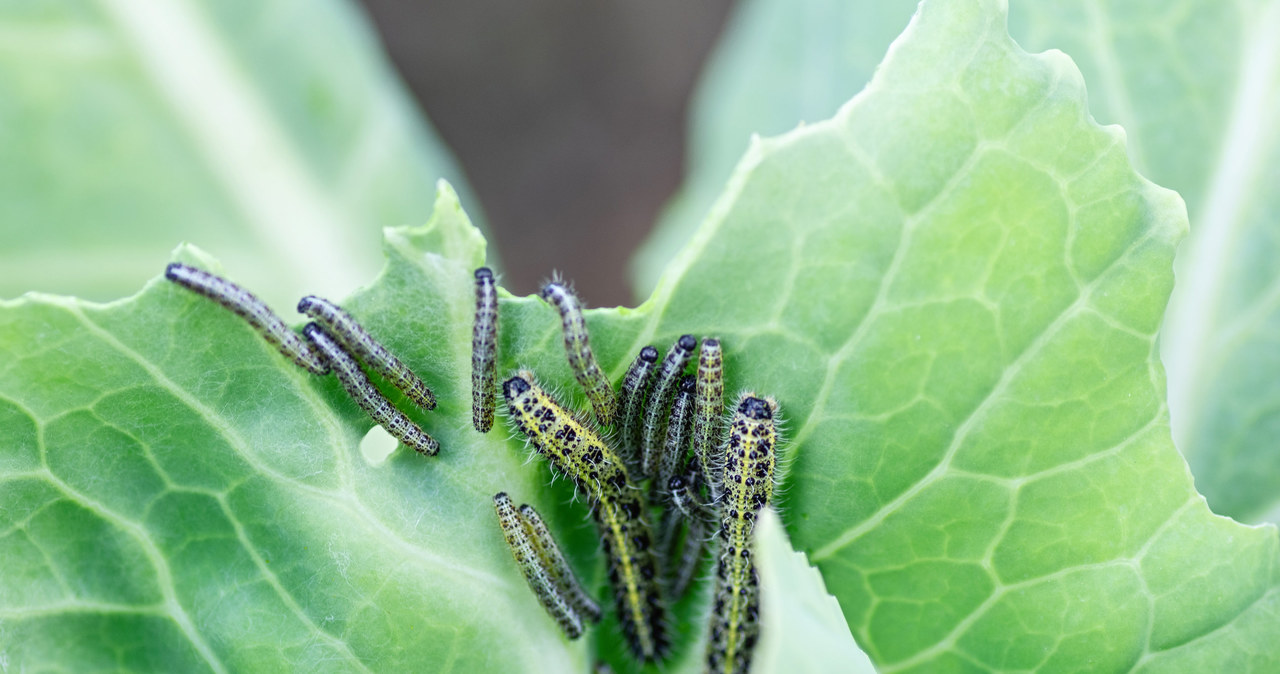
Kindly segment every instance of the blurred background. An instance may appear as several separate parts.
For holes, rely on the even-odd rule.
[[[697,76],[726,19],[732,0],[617,2],[539,0],[530,2],[363,0],[392,61],[458,161],[484,211],[504,264],[504,286],[518,294],[532,293],[554,268],[574,281],[591,306],[630,304],[633,299],[627,272],[630,259],[683,179],[686,108]]]

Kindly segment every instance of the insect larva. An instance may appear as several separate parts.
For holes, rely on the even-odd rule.
[[[709,625],[710,635],[707,654],[708,672],[747,672],[758,633],[758,580],[751,555],[753,531],[758,512],[768,503],[772,494],[774,470],[776,465],[776,403],[749,393],[742,396],[732,419],[725,448],[719,540],[721,545],[714,604]]]
[[[508,405],[509,419],[529,440],[536,450],[549,460],[558,470],[568,476],[587,492],[593,502],[605,498],[615,498],[635,490],[622,462],[612,448],[601,440],[596,432],[563,407],[538,385],[531,372],[523,370],[503,383],[504,396]]]
[[[600,605],[588,595],[564,557],[559,547],[545,523],[535,509],[527,504],[522,504],[519,509],[528,533],[545,568],[548,572],[558,591],[575,611],[589,622],[598,622],[601,617]]]
[[[665,658],[669,649],[666,627],[666,609],[658,581],[656,560],[652,548],[652,536],[649,526],[641,517],[644,511],[644,502],[636,495],[628,495],[620,499],[601,500],[592,511],[599,527],[608,566],[608,575],[614,591],[616,613],[625,638],[633,655],[641,661],[657,662]]]
[[[603,425],[613,425],[616,409],[616,399],[610,382],[598,365],[590,347],[588,331],[578,298],[565,284],[552,282],[542,286],[541,297],[556,308],[561,317],[564,344],[569,365],[575,377],[591,404],[598,422]]]
[[[319,375],[327,374],[329,370],[324,361],[263,302],[247,290],[225,279],[197,268],[176,262],[168,265],[165,272],[166,279],[213,300],[242,317],[269,343],[281,353],[306,370]]]
[[[420,453],[433,456],[439,451],[438,443],[390,403],[378,390],[359,367],[354,358],[350,355],[316,323],[308,323],[302,331],[317,353],[324,358],[350,396],[378,423],[394,437]]]
[[[493,425],[496,392],[496,340],[498,309],[496,285],[492,271],[485,266],[475,270],[475,290],[476,296],[472,348],[472,405],[473,425],[478,432],[487,433]]]
[[[719,338],[706,338],[701,342],[696,378],[696,391],[694,400],[693,441],[693,452],[698,462],[700,471],[713,495],[718,494],[720,481],[718,459],[715,455],[720,439],[722,425],[723,395],[723,357]]]
[[[684,462],[690,425],[693,415],[693,405],[695,390],[694,376],[685,375],[680,380],[667,425],[667,433],[654,485],[660,485],[664,491],[676,472],[677,467]]]
[[[652,382],[652,374],[659,355],[657,350],[652,345],[643,347],[626,374],[620,386],[617,425],[620,435],[620,453],[629,466],[637,467],[636,460],[639,449],[639,424],[642,411],[648,398]]]
[[[307,315],[323,328],[324,332],[360,363],[379,372],[416,405],[423,410],[433,410],[436,405],[435,396],[428,386],[404,364],[375,339],[346,312],[334,303],[316,296],[306,296],[299,301],[297,308],[299,312]]]
[[[494,496],[495,507],[504,536],[514,558],[529,586],[547,611],[571,640],[580,637],[583,631],[581,619],[558,590],[548,570],[544,567],[534,543],[529,535],[525,522],[505,492],[500,492]]]
[[[684,475],[676,475],[671,478],[668,484],[670,499],[675,508],[682,516],[687,525],[679,556],[669,561],[670,575],[669,584],[671,599],[677,600],[683,597],[692,583],[707,544],[708,527],[710,512],[698,501],[692,471],[685,471]]]
[[[682,371],[690,359],[697,343],[692,335],[682,335],[668,352],[659,368],[652,392],[646,405],[641,446],[641,455],[642,475],[652,477],[656,472],[659,455],[665,436],[667,416]]]
[[[665,610],[657,580],[652,531],[644,519],[646,505],[617,454],[590,428],[575,418],[538,385],[530,372],[522,371],[504,382],[503,390],[511,422],[524,433],[537,451],[588,493],[608,560],[609,577],[613,588],[619,621],[632,653],[640,660],[657,661],[665,657],[668,647],[664,621]]]

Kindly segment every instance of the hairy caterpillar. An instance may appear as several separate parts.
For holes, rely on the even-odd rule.
[[[544,564],[535,543],[528,530],[526,521],[516,509],[506,492],[500,492],[494,496],[494,503],[505,540],[528,584],[544,607],[571,640],[581,636],[583,630],[581,618],[558,588],[549,570]]]
[[[774,418],[778,407],[774,401],[748,393],[741,396],[731,421],[728,439],[725,445],[721,508],[720,549],[707,655],[708,672],[747,672],[759,631],[758,579],[752,558],[752,534],[758,513],[770,500],[773,489],[777,436]]]
[[[722,466],[716,465],[715,451],[720,439],[722,425],[723,395],[723,356],[720,340],[716,338],[706,338],[701,342],[696,378],[696,389],[694,401],[692,440],[693,450],[701,474],[714,495],[718,493],[720,480],[718,472]]]
[[[639,451],[639,423],[652,383],[652,375],[659,356],[658,351],[652,345],[643,347],[625,375],[620,388],[617,424],[620,440],[619,450],[628,466],[637,467],[637,455]]]
[[[538,554],[539,560],[550,576],[558,592],[574,611],[589,622],[595,623],[601,619],[601,610],[599,604],[588,595],[566,560],[549,529],[536,510],[528,504],[522,504],[519,509],[526,531]]]
[[[578,298],[566,285],[558,282],[550,282],[541,289],[541,297],[556,308],[561,317],[564,344],[570,368],[593,408],[598,424],[613,425],[617,403],[612,386],[598,365],[590,347],[588,331]]]

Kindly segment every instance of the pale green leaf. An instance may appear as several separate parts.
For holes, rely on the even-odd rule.
[[[1176,441],[1190,461],[1197,485],[1216,511],[1249,521],[1280,518],[1280,364],[1280,275],[1275,261],[1280,252],[1280,80],[1280,3],[1275,0],[1083,3],[1058,1],[1017,3],[1011,17],[1013,34],[1031,49],[1061,48],[1075,57],[1090,85],[1094,112],[1101,121],[1123,124],[1128,134],[1130,154],[1143,174],[1180,192],[1187,203],[1192,233],[1178,257],[1178,280],[1162,334],[1162,355],[1169,374],[1169,399]]]
[[[56,0],[21,0],[0,4],[0,228],[0,297],[37,289],[105,300],[135,291],[179,240],[191,241],[214,253],[258,292],[278,303],[293,301],[303,290],[341,297],[377,271],[380,227],[423,222],[430,214],[433,183],[443,175],[459,178],[446,152],[419,116],[378,48],[368,22],[348,0],[235,2],[203,0]]]

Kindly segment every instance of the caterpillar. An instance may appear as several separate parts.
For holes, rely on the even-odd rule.
[[[527,522],[516,509],[506,492],[499,492],[494,497],[494,504],[505,540],[526,581],[543,606],[570,640],[576,639],[582,635],[583,627],[579,616],[559,590],[528,531]]]
[[[299,366],[317,375],[326,375],[329,371],[326,362],[309,347],[307,343],[295,333],[262,301],[250,292],[230,281],[200,269],[174,261],[166,267],[165,277],[174,283],[213,300],[243,318],[266,341]]]
[[[337,343],[360,363],[379,372],[394,386],[401,391],[419,408],[430,411],[436,407],[436,398],[428,386],[401,361],[392,354],[345,311],[335,304],[323,298],[311,295],[301,298],[297,306],[297,311],[310,317]]]
[[[646,505],[639,490],[634,486],[622,461],[595,431],[574,417],[538,385],[531,372],[521,371],[504,382],[503,391],[512,424],[524,434],[539,453],[588,493],[608,561],[608,573],[614,592],[617,614],[629,647],[638,660],[657,662],[666,656],[669,646],[665,628],[665,608],[658,584],[652,532],[644,518]]]
[[[748,393],[741,397],[731,420],[728,439],[725,445],[720,528],[718,534],[720,548],[713,608],[709,625],[707,668],[709,672],[740,673],[748,670],[759,631],[758,577],[752,559],[752,535],[758,512],[769,503],[773,489],[777,435],[775,421],[777,406],[773,400]]]
[[[699,469],[713,496],[718,494],[720,481],[718,472],[721,467],[715,464],[715,450],[721,436],[724,385],[723,380],[723,355],[719,338],[706,338],[701,342],[696,378],[696,388],[694,404],[692,438],[693,452],[699,465]]]
[[[548,572],[558,592],[575,612],[588,621],[594,623],[599,621],[602,615],[600,607],[587,593],[565,559],[549,529],[536,510],[528,504],[523,504],[518,508],[527,532],[534,546],[542,565]]]
[[[697,344],[693,336],[687,334],[680,337],[667,353],[658,371],[654,386],[645,410],[644,425],[641,446],[641,473],[647,477],[653,477],[656,472],[662,442],[665,436],[667,416],[679,379]]]
[[[625,375],[620,388],[617,420],[615,424],[618,428],[620,440],[620,454],[630,467],[637,467],[637,455],[639,451],[639,421],[651,388],[653,371],[659,355],[657,349],[650,345],[642,348]]]
[[[496,342],[498,307],[495,278],[491,270],[485,266],[475,270],[475,313],[472,342],[472,415],[474,428],[481,433],[487,433],[492,427],[494,418],[496,377]]]
[[[329,335],[315,322],[306,324],[303,333],[312,346],[326,361],[350,396],[378,423],[401,442],[421,453],[432,456],[437,455],[439,448],[438,443],[390,403],[369,380],[353,358]]]
[[[686,375],[681,378],[668,420],[666,437],[654,484],[666,491],[669,481],[674,477],[677,467],[684,461],[690,425],[692,420],[695,389],[694,376]]]
[[[706,506],[699,501],[697,494],[697,474],[692,466],[687,466],[685,470],[669,479],[667,488],[670,502],[674,508],[671,512],[679,513],[685,526],[685,531],[679,554],[675,554],[674,540],[668,552],[668,585],[671,598],[677,600],[683,597],[695,577],[706,546],[711,514]]]
[[[612,386],[598,365],[590,347],[588,331],[578,298],[566,285],[554,281],[544,285],[540,294],[542,298],[556,308],[561,317],[564,344],[569,365],[577,381],[584,391],[594,411],[597,422],[603,425],[613,425],[617,403]]]

